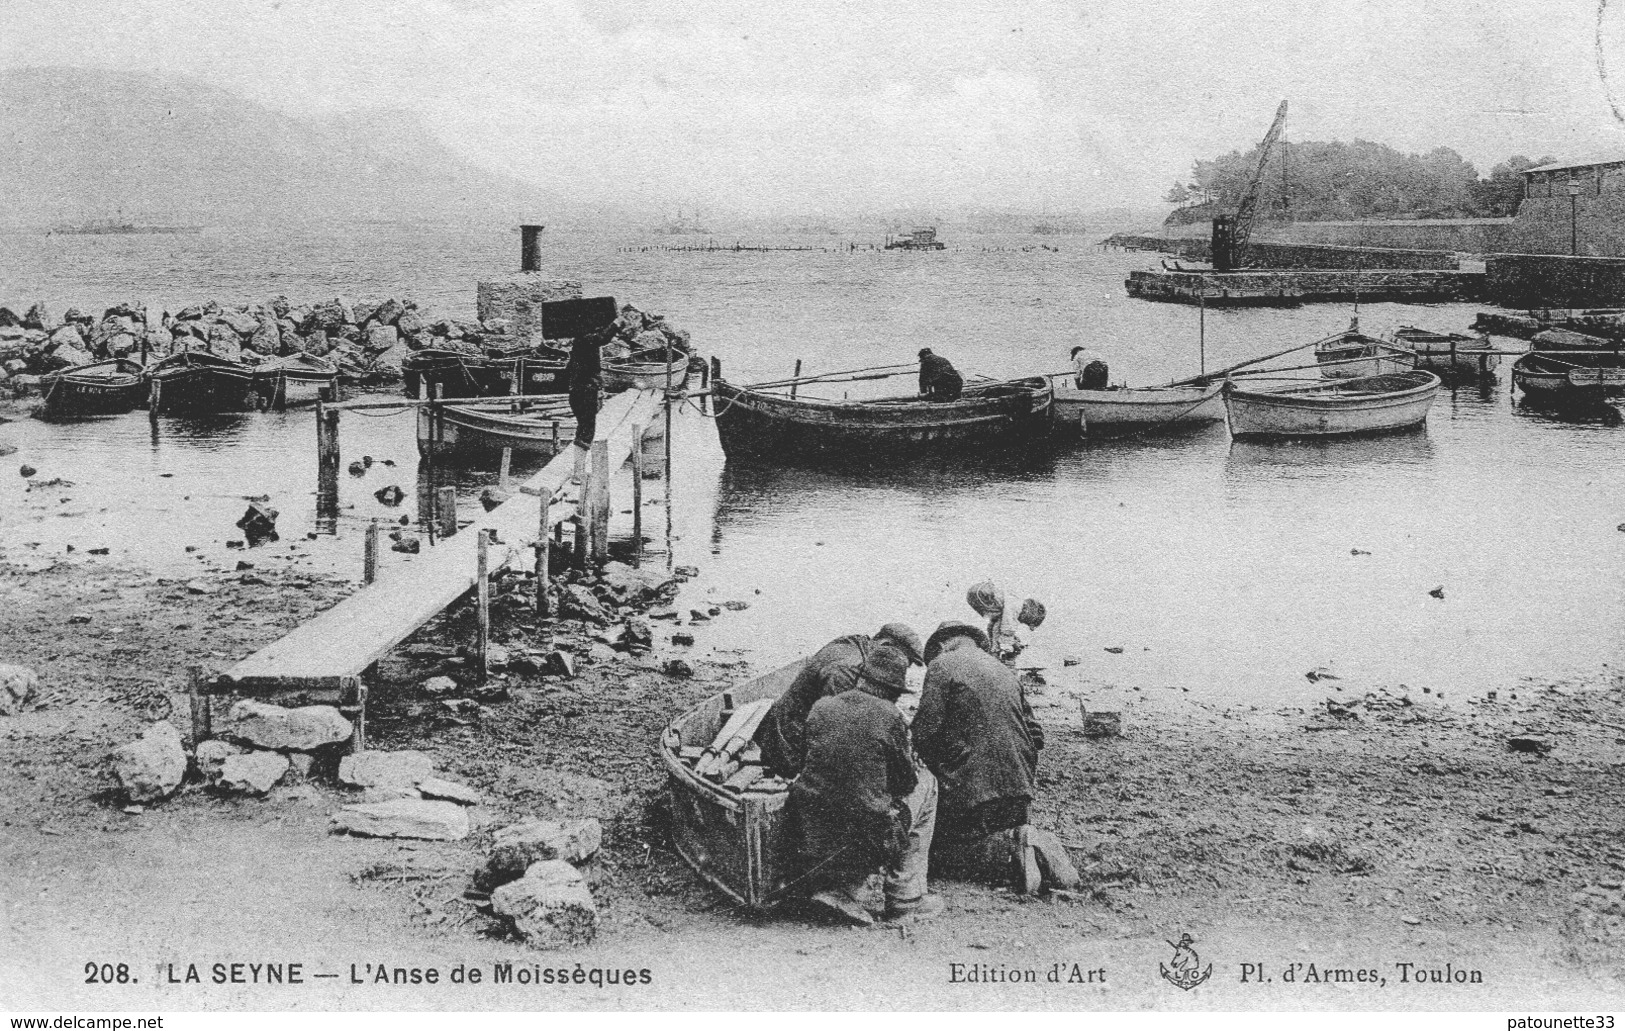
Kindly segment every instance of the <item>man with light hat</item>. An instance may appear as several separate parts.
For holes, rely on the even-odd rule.
[[[915,767],[906,724],[894,701],[906,691],[910,657],[890,644],[877,644],[867,655],[850,690],[816,700],[805,718],[805,763],[789,794],[800,832],[802,865],[798,880],[814,903],[836,918],[862,926],[874,922],[864,898],[865,883],[877,870],[884,869],[884,914],[887,919],[927,918],[941,911],[941,900],[927,893],[927,869],[936,815],[936,782],[929,771]]]
[[[1033,716],[1016,674],[990,654],[991,641],[980,627],[952,619],[941,624],[925,644],[926,678],[913,729],[916,754],[939,779],[943,828],[933,860],[944,870],[978,878],[1011,879],[1019,892],[1036,892],[1045,882],[1056,887],[1075,887],[1078,873],[1053,835],[1029,825],[1029,806],[1035,795],[1037,757],[1044,744],[1043,730]]]
[[[773,773],[791,780],[800,773],[805,753],[803,728],[808,712],[819,699],[840,694],[857,686],[859,669],[878,645],[887,644],[900,650],[911,665],[924,666],[923,647],[919,635],[905,623],[886,623],[873,637],[855,633],[835,639],[811,656],[793,682],[775,702],[760,724],[755,738],[761,747],[764,765]]]

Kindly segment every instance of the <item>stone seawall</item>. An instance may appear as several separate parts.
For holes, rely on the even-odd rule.
[[[1461,265],[1454,252],[1267,242],[1254,241],[1248,247],[1248,266],[1263,269],[1324,270],[1457,270]],[[1189,260],[1209,260],[1209,241],[1201,238],[1119,234],[1106,239],[1103,244],[1129,249],[1162,251]]]
[[[1501,306],[1515,308],[1596,308],[1625,306],[1625,258],[1619,258],[1537,254],[1498,254],[1487,257],[1485,299]]]

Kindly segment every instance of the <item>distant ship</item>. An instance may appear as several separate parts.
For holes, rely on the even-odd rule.
[[[174,226],[141,224],[115,218],[92,219],[82,223],[53,226],[48,233],[52,235],[125,235],[148,234],[184,234],[201,232],[202,226]]]
[[[884,245],[884,249],[925,250],[944,250],[947,246],[936,239],[937,230],[934,226],[927,228],[916,228],[910,234],[894,237],[889,237]]]
[[[692,217],[685,219],[679,208],[675,219],[670,220],[655,228],[653,232],[658,235],[709,235],[713,231],[699,223],[697,209]]]

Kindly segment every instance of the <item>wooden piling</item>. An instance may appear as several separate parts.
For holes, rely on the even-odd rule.
[[[510,475],[512,455],[512,448],[504,447],[501,452],[498,487],[505,492],[510,491]]]
[[[607,560],[610,507],[608,442],[605,438],[594,441],[590,454],[592,492],[589,496],[591,500],[589,514],[591,557],[594,562],[600,564]]]
[[[793,378],[790,388],[790,395],[791,399],[795,399],[797,394],[797,388],[801,375],[803,364],[802,360],[798,358],[795,363]]]
[[[632,435],[633,444],[630,453],[632,468],[632,500],[633,522],[632,533],[633,543],[631,562],[634,568],[640,567],[643,541],[642,524],[643,490],[643,449],[644,427],[640,425],[634,425]]]
[[[340,450],[338,436],[340,413],[337,409],[318,404],[317,409],[318,499],[317,519],[336,520],[338,513],[338,482],[340,462]]]
[[[586,522],[583,516],[578,513],[571,518],[573,533],[574,565],[577,570],[584,570],[587,565],[587,543]]]
[[[455,486],[446,486],[438,489],[437,496],[436,513],[440,538],[450,538],[458,532],[457,503]]]
[[[487,661],[490,627],[489,603],[490,599],[489,568],[489,532],[481,528],[478,532],[476,556],[477,637],[475,651],[476,676],[481,683],[485,680],[488,672]]]
[[[354,754],[364,752],[366,748],[366,703],[368,695],[368,689],[363,679],[358,676],[340,677],[341,710],[349,714],[352,724],[351,749]]]
[[[369,585],[376,581],[379,555],[379,540],[380,536],[378,520],[374,518],[369,523],[366,533],[364,551],[364,583]]]
[[[191,664],[188,668],[188,689],[192,730],[192,742],[194,750],[198,744],[212,736],[212,714],[210,708],[210,698],[204,689],[205,685],[204,666]]]
[[[550,495],[544,491],[540,499],[538,532],[536,544],[535,566],[536,578],[536,614],[538,619],[546,619],[549,615],[548,593],[549,579],[549,551]]]

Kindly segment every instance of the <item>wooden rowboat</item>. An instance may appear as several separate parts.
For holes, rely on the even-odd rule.
[[[33,414],[46,421],[64,421],[128,413],[138,405],[147,392],[143,367],[134,361],[118,358],[60,371],[41,378],[40,385],[43,402]]]
[[[150,388],[149,406],[156,412],[188,412],[193,413],[242,411],[249,408],[253,389],[253,369],[246,364],[205,351],[191,350],[171,354],[149,367],[147,375]]]
[[[335,363],[307,352],[300,352],[295,354],[268,360],[253,368],[252,377],[254,388],[266,406],[279,409],[289,405],[309,403],[321,400],[324,394],[331,398],[340,374],[339,368]]]
[[[1561,352],[1532,352],[1518,358],[1512,369],[1513,383],[1532,401],[1548,403],[1574,403],[1595,402],[1610,394],[1625,390],[1625,367],[1619,354],[1613,351],[1565,351]]]
[[[1393,331],[1389,338],[1395,345],[1415,353],[1415,367],[1444,375],[1492,377],[1499,365],[1500,355],[1493,353],[1488,333],[1477,336],[1455,333],[1439,333],[1412,326],[1403,326]]]
[[[1376,376],[1405,371],[1414,367],[1417,358],[1408,351],[1380,339],[1349,330],[1318,344],[1315,349],[1316,360],[1321,366],[1321,375],[1328,379],[1340,379]]]
[[[417,442],[420,455],[436,458],[488,456],[508,448],[515,453],[551,457],[573,441],[576,425],[566,398],[555,401],[513,400],[495,399],[418,406],[417,414]]]
[[[1221,385],[1083,390],[1076,387],[1072,376],[1053,376],[1051,380],[1054,392],[1053,417],[1058,427],[1094,435],[1180,429],[1221,421],[1224,417],[1224,405],[1220,395]]]
[[[1408,371],[1274,391],[1243,390],[1226,380],[1223,392],[1230,432],[1235,438],[1331,437],[1388,432],[1422,424],[1441,383],[1436,375],[1423,371]]]
[[[709,748],[725,724],[724,712],[782,694],[805,664],[803,659],[710,698],[677,717],[663,733],[658,751],[667,770],[674,843],[679,854],[702,878],[735,901],[755,910],[766,910],[785,898],[794,875],[788,824],[788,788],[777,778],[729,778],[743,787],[732,787],[701,775],[699,769]]]
[[[603,361],[602,370],[603,387],[606,393],[616,393],[629,389],[665,389],[668,382],[674,390],[684,387],[688,377],[690,357],[687,353],[673,349],[673,359],[668,364],[660,352],[643,352],[630,355],[623,359]]]
[[[731,456],[768,456],[795,461],[861,461],[869,457],[1005,445],[1048,435],[1053,392],[1047,379],[1039,377],[969,386],[957,402],[928,402],[912,396],[863,401],[835,401],[793,397],[734,385],[714,376],[712,390],[719,436],[725,452]]]

